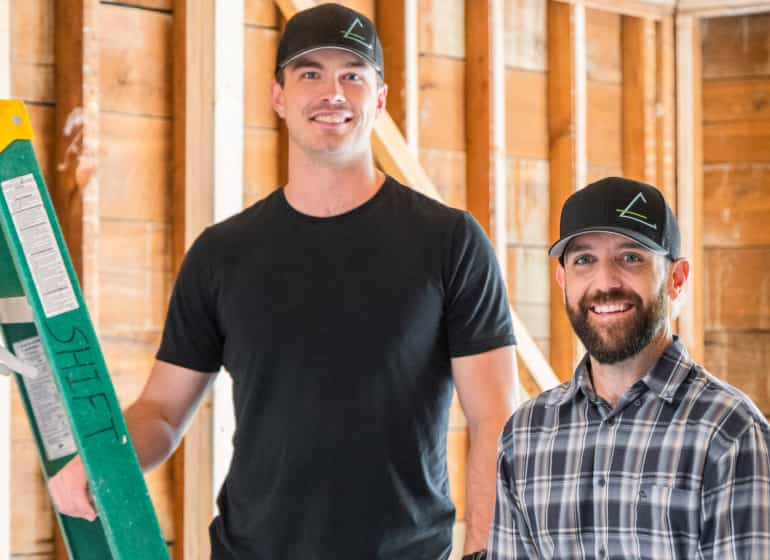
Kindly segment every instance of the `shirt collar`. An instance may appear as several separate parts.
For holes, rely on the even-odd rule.
[[[665,401],[671,403],[677,391],[688,375],[692,367],[693,363],[686,349],[678,336],[674,336],[673,342],[668,345],[654,367],[641,379],[648,387],[652,391]]]
[[[693,363],[686,349],[678,336],[674,336],[672,343],[667,346],[656,363],[641,380],[648,388],[666,402],[671,403],[677,391],[688,375]],[[546,404],[550,406],[560,406],[575,398],[579,390],[589,399],[593,398],[594,393],[588,373],[589,361],[587,353],[577,365],[574,374],[570,380],[564,383],[551,392]]]

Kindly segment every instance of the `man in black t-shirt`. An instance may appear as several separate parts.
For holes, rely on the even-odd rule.
[[[232,463],[218,500],[220,514],[210,526],[213,559],[445,559],[450,553],[454,508],[449,498],[446,453],[448,408],[455,385],[468,421],[470,436],[466,489],[466,554],[478,559],[487,541],[494,500],[497,437],[512,408],[514,338],[503,283],[490,242],[470,214],[446,207],[402,185],[374,168],[370,138],[375,118],[384,110],[387,88],[383,81],[382,50],[373,24],[363,15],[333,3],[297,13],[288,23],[278,47],[271,103],[290,133],[288,184],[239,214],[206,230],[190,248],[177,278],[156,363],[140,398],[126,410],[126,418],[142,467],[149,470],[170,456],[208,386],[223,365],[232,377],[236,425]],[[81,463],[76,458],[50,482],[51,494],[62,513],[94,519]]]

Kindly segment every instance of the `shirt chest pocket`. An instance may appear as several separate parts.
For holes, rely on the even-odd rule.
[[[675,558],[692,558],[697,548],[700,522],[700,492],[696,491],[655,484],[644,483],[640,486],[636,508],[637,532],[643,550],[658,549],[663,555],[658,557],[666,558],[673,552]],[[647,540],[648,548],[644,545]]]

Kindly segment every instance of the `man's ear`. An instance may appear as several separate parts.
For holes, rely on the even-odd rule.
[[[377,107],[376,111],[378,115],[383,112],[386,108],[386,104],[388,89],[388,85],[384,82],[380,88],[379,86],[377,97]]]
[[[271,97],[271,101],[272,107],[279,117],[284,119],[285,117],[284,91],[282,86],[273,78],[270,83]]]
[[[557,263],[555,274],[556,279],[557,283],[561,289],[563,302],[566,304],[565,278],[565,272],[564,268],[561,263]]]
[[[683,291],[690,272],[690,262],[685,258],[681,258],[671,263],[667,281],[668,291],[671,300],[676,300]]]

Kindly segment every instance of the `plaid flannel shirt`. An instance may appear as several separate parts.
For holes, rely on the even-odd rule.
[[[499,445],[497,499],[488,555],[489,560],[536,559],[701,559],[770,559],[770,426],[749,398],[691,361],[682,343],[675,339],[652,369],[623,395],[614,409],[592,391],[586,356],[579,364],[572,380],[522,405],[505,426]]]

